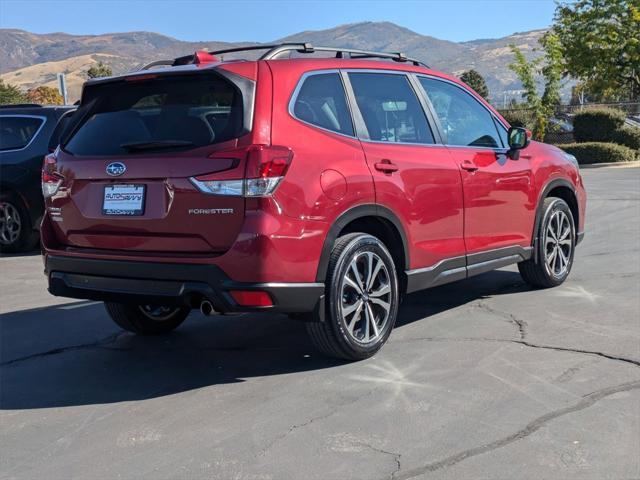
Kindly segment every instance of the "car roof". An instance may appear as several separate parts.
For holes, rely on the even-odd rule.
[[[50,116],[53,114],[61,114],[77,108],[78,107],[69,105],[63,106],[58,105],[44,106],[33,104],[20,104],[16,105],[4,105],[0,106],[0,116],[13,115],[31,115]]]
[[[267,62],[272,65],[284,67],[291,74],[300,74],[310,71],[326,69],[356,69],[407,72],[437,77],[458,85],[474,96],[499,118],[504,120],[495,108],[458,78],[433,69],[419,60],[408,57],[402,53],[377,52],[338,47],[315,47],[308,43],[284,43],[276,45],[261,45],[213,51],[198,50],[193,54],[169,60],[159,60],[144,66],[139,70],[121,75],[90,80],[84,85],[91,85],[144,76],[159,76],[175,74],[187,74],[219,68],[242,74],[236,66],[259,62]],[[224,60],[224,55],[229,53],[250,52],[258,50],[268,50],[257,59]],[[331,57],[315,57],[311,55],[320,52],[326,54],[332,53]],[[298,56],[291,58],[291,54],[298,54]]]
[[[402,67],[419,67],[429,70],[428,66],[419,60],[411,58],[400,52],[379,52],[340,47],[313,46],[309,43],[283,43],[274,45],[257,45],[212,51],[200,50],[191,55],[165,60],[157,60],[135,71],[120,75],[89,80],[86,84],[91,85],[146,75],[183,74],[219,67],[228,67],[233,64],[264,61],[290,62],[300,66],[301,61],[311,62],[316,61],[325,68],[343,68],[351,62],[356,62],[352,68],[377,68],[395,70],[407,70]],[[251,59],[225,60],[224,55],[243,53]],[[256,60],[254,51],[267,50]],[[321,58],[311,55],[318,53],[324,54]],[[304,65],[313,69],[313,64],[305,63]],[[291,55],[299,55],[293,59]]]

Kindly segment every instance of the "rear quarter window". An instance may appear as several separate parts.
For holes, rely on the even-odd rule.
[[[293,115],[300,120],[324,129],[350,136],[354,135],[353,127],[342,82],[338,73],[313,73],[304,79],[293,101],[292,110]]]
[[[0,151],[20,150],[28,146],[44,123],[44,119],[40,117],[26,116],[0,116]]]
[[[85,106],[81,107],[76,115],[82,119],[64,146],[65,151],[78,155],[119,155],[152,151],[196,148],[236,138],[243,130],[243,109],[241,93],[231,82],[217,75],[199,75],[190,76],[167,76],[141,81],[123,81],[94,86]]]

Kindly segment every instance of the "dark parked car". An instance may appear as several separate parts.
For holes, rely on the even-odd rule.
[[[5,252],[25,251],[33,248],[39,240],[38,232],[44,209],[44,203],[41,188],[41,171],[44,156],[54,150],[66,123],[75,108],[58,106],[44,107],[37,105],[10,105],[0,107],[0,251]]]

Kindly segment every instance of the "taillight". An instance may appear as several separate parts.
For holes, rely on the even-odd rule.
[[[284,177],[294,156],[292,150],[287,147],[255,145],[248,149],[247,156],[246,174],[244,179],[216,180],[216,174],[196,176],[189,179],[201,192],[210,194],[254,197],[271,195]]]
[[[57,171],[57,161],[56,152],[45,156],[42,171],[42,190],[44,198],[48,198],[51,197],[57,193],[62,183],[63,179],[61,175]]]

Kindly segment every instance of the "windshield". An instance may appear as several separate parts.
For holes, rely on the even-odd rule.
[[[236,138],[242,131],[243,120],[242,95],[230,81],[216,75],[199,75],[190,76],[164,76],[138,81],[125,81],[89,86],[87,110],[79,109],[82,119],[64,148],[67,152],[78,155],[116,155],[195,148]]]

